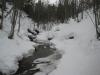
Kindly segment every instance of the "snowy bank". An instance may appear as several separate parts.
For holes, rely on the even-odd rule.
[[[0,71],[7,74],[11,73],[15,73],[17,71],[18,67],[18,61],[22,59],[24,56],[28,56],[29,55],[34,51],[34,47],[31,45],[36,45],[32,43],[21,39],[17,37],[17,39],[11,40],[8,39],[7,36],[3,36],[7,34],[6,33],[1,31],[0,32]]]
[[[29,19],[25,13],[23,13],[21,19],[21,24],[20,31],[18,34],[18,29],[19,23],[17,20],[15,31],[14,39],[10,40],[9,38],[8,40],[8,35],[10,34],[11,26],[11,14],[9,14],[5,19],[4,17],[4,21],[3,30],[0,30],[0,72],[8,74],[12,74],[16,72],[18,68],[18,63],[19,65],[18,61],[22,59],[23,57],[27,57],[27,56],[31,55],[34,50],[34,48],[36,44],[32,42],[29,41],[27,37],[28,32],[27,31],[28,28],[33,28],[33,23],[31,19]],[[7,8],[8,11],[11,7],[10,5],[6,5],[8,6],[8,10]]]
[[[64,53],[64,54],[58,65],[56,70],[55,70],[49,75],[99,75],[100,73],[100,43],[97,39],[96,41],[96,32],[95,27],[89,18],[82,20],[81,22],[77,23],[72,20],[68,23],[70,24],[61,24],[58,26],[54,27],[51,31],[42,33],[39,34],[37,39],[40,40],[44,41],[44,42],[48,40],[48,38],[53,38],[49,41],[54,44],[57,49],[63,51]],[[47,74],[43,73],[41,74],[45,75]]]

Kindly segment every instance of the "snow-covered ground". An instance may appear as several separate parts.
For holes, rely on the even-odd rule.
[[[41,33],[37,36],[37,40],[39,41],[48,42],[48,38],[52,40],[49,40],[55,47],[58,51],[54,54],[45,58],[39,58],[32,62],[34,63],[38,63],[45,62],[45,65],[44,63],[40,64],[37,65],[35,69],[40,68],[41,72],[36,73],[35,75],[48,75],[46,74],[53,75],[99,75],[100,73],[100,43],[96,38],[96,32],[95,27],[89,17],[86,18],[78,23],[73,20],[74,19],[70,20],[69,24],[60,24],[57,26],[53,27],[51,31],[46,31],[42,33]],[[18,60],[20,60],[25,56],[27,56],[31,54],[34,50],[35,43],[32,43],[28,40],[27,35],[27,28],[33,28],[34,23],[30,20],[24,12],[21,18],[21,28],[19,33],[17,35],[18,25],[18,21],[16,25],[14,38],[15,39],[11,40],[7,38],[9,34],[11,25],[11,15],[8,16],[4,21],[4,25],[3,30],[0,30],[0,71],[7,74],[16,72],[18,68]],[[62,53],[63,55],[62,59],[61,56],[59,57]],[[61,60],[58,61],[59,58],[61,58]],[[91,17],[93,18],[92,14]],[[12,6],[7,6],[10,7]],[[88,16],[87,14],[86,16]],[[48,63],[49,62],[51,63]]]
[[[92,22],[90,18],[88,17],[81,21],[82,22],[77,23],[73,20],[70,21],[69,24],[60,24],[59,26],[55,26],[51,31],[47,32],[40,33],[40,35],[38,35],[37,39],[40,40],[44,41],[44,42],[48,40],[48,38],[52,38],[53,39],[49,41],[54,44],[57,49],[62,51],[63,55],[63,56],[60,61],[58,65],[57,64],[57,69],[56,69],[48,75],[100,75],[100,40],[99,42],[96,38],[96,32],[95,27]],[[41,73],[37,73],[36,75],[46,75],[45,71]],[[43,70],[43,65],[42,68]],[[48,69],[49,71],[49,66]],[[87,14],[86,16],[88,16]],[[47,68],[46,69],[47,71]]]
[[[16,72],[18,68],[18,60],[21,60],[24,56],[28,56],[30,54],[34,51],[34,47],[31,45],[35,45],[35,44],[28,41],[23,40],[17,37],[13,40],[8,39],[6,35],[8,34],[4,33],[6,32],[0,31],[0,71],[4,72],[2,73],[7,73],[7,74]]]
[[[10,34],[11,26],[11,14],[4,19],[4,21],[3,30],[0,30],[0,72],[6,73],[7,74],[14,73],[16,72],[18,68],[18,63],[19,65],[18,61],[22,59],[24,56],[28,56],[34,51],[34,47],[36,44],[32,42],[29,41],[27,37],[27,28],[33,28],[30,26],[33,26],[33,21],[32,23],[31,19],[29,19],[25,13],[23,13],[21,19],[21,24],[20,31],[21,32],[17,33],[19,23],[18,25],[18,21],[16,25],[14,39],[10,40],[12,39],[8,39],[8,35]],[[12,7],[10,5],[6,5],[10,8]]]

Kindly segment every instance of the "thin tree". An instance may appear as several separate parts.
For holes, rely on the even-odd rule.
[[[18,8],[19,10],[22,10],[23,7],[24,7],[24,4],[25,4],[26,0],[13,0],[12,26],[11,26],[11,30],[10,33],[8,37],[9,39],[13,39],[13,36],[14,36],[14,30],[15,30],[16,22],[17,21],[17,17],[18,17]],[[20,28],[20,25],[19,25],[19,28],[18,31],[19,31]],[[21,13],[19,13],[21,15]],[[20,19],[19,19],[20,20]],[[19,24],[20,24],[20,23]]]
[[[98,0],[93,0],[94,4],[93,8],[94,6],[94,10],[92,11],[94,11],[95,19],[95,24],[97,36],[97,39],[99,39],[100,35],[100,33],[98,29],[98,27],[100,23],[100,16],[99,18],[100,14],[100,6],[99,8],[100,4],[100,1]]]
[[[6,1],[5,0],[1,0],[0,2],[1,8],[1,16],[0,14],[1,18],[0,29],[4,28],[3,27],[3,22],[4,16],[4,12],[6,5]]]
[[[16,0],[13,0],[13,7],[12,20],[12,24],[10,33],[8,37],[9,39],[13,39],[14,33],[14,31],[16,23],[18,12],[18,11],[16,7]]]

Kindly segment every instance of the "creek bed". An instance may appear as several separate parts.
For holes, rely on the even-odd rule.
[[[35,50],[32,54],[31,56],[25,57],[21,60],[19,62],[19,67],[18,71],[14,74],[12,75],[34,75],[39,72],[41,72],[41,69],[40,68],[34,69],[37,65],[43,64],[47,65],[47,67],[52,65],[52,63],[54,63],[54,59],[55,60],[58,60],[62,58],[62,54],[57,50],[55,49],[57,48],[51,48],[53,47],[49,44],[38,44],[40,45],[36,46]],[[38,63],[33,63],[35,60],[43,58],[41,59],[46,59],[44,58],[48,57],[51,56],[52,57],[53,55],[53,60],[54,58],[53,62],[50,61],[49,62],[47,61],[48,62],[44,61],[40,62],[37,64]],[[54,64],[53,67],[52,71],[53,70],[54,70],[56,66]],[[6,74],[2,74],[0,71],[0,75],[4,75]]]
[[[20,61],[19,62],[19,68],[17,72],[15,72],[17,73],[13,75],[33,75],[38,72],[41,70],[39,69],[33,70],[29,70],[35,67],[36,65],[37,64],[33,64],[33,61],[39,58],[44,58],[49,56],[53,54],[55,54],[53,53],[57,50],[55,48],[51,48],[49,44],[45,44],[45,46],[43,43],[42,45],[38,45],[35,49],[35,53],[34,51],[33,54],[30,56],[26,58],[24,58]]]

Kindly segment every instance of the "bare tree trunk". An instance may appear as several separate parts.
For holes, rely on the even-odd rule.
[[[3,19],[4,15],[4,10],[6,6],[6,4],[5,0],[2,0],[1,5],[2,6],[1,11],[2,15],[1,13],[1,18],[0,29],[3,29],[3,21],[4,17]]]
[[[99,40],[100,34],[98,30],[98,28],[99,22],[98,13],[100,13],[98,7],[98,5],[96,3],[97,0],[94,0],[94,10],[95,20],[95,24],[97,36],[97,40],[98,38]]]
[[[16,23],[18,12],[16,8],[13,9],[12,18],[12,24],[10,34],[8,37],[9,39],[13,39],[14,33],[14,31]]]
[[[19,11],[19,22],[18,31],[19,34],[20,30],[20,25],[21,27],[20,21],[22,13],[23,12]]]

